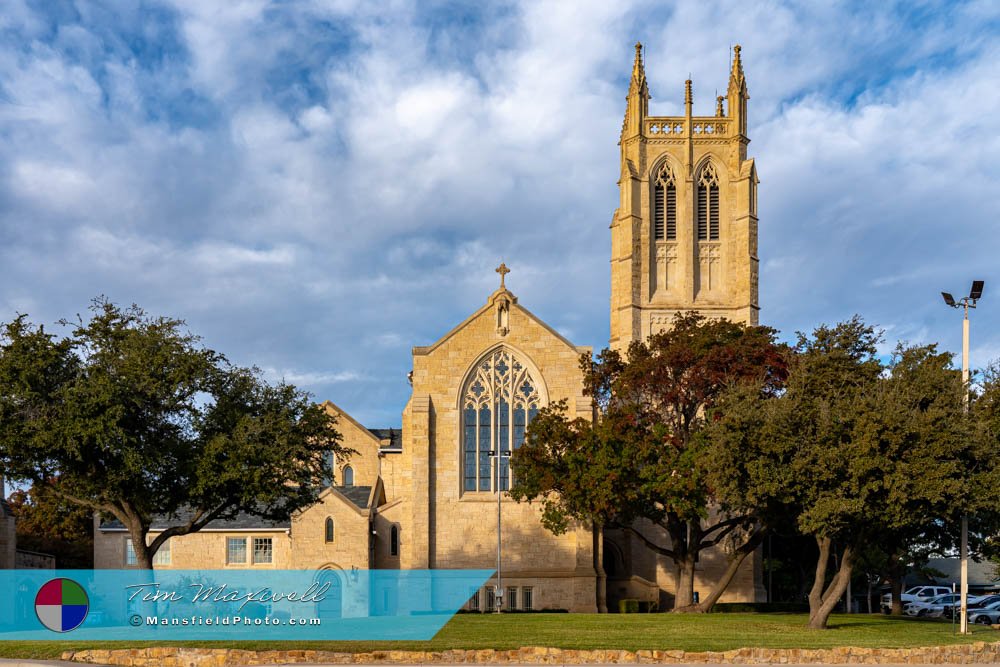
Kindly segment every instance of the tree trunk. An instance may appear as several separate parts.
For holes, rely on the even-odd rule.
[[[767,533],[767,529],[758,529],[738,548],[730,561],[726,570],[719,579],[708,596],[698,604],[697,611],[701,613],[709,612],[729,586],[746,557],[759,547]]]
[[[681,555],[675,563],[675,592],[674,611],[689,611],[694,603],[693,597],[695,570],[695,559],[693,554],[689,553],[685,553],[681,558]]]
[[[844,549],[840,562],[840,567],[829,586],[822,594],[819,606],[814,611],[811,605],[809,627],[813,629],[826,629],[829,616],[840,600],[844,593],[852,574],[853,562],[853,549],[849,546]],[[821,544],[821,556],[823,550]],[[814,583],[814,591],[816,587]]]
[[[867,590],[867,603],[868,613],[870,616],[873,612],[872,603],[872,582],[871,573],[866,574]]]
[[[136,563],[139,569],[146,570],[153,570],[152,559],[154,554],[147,544],[147,529],[140,525],[131,524],[127,526],[136,558]]]
[[[903,579],[903,568],[898,556],[894,554],[889,559],[888,577],[890,582],[891,594],[891,601],[890,614],[896,616],[901,616],[903,613],[903,606],[901,597],[902,593]]]
[[[826,585],[826,576],[830,555],[832,543],[829,538],[816,536],[816,539],[819,550],[819,555],[817,561],[814,581],[809,593],[808,598],[811,618],[817,613],[822,604],[823,592]]]

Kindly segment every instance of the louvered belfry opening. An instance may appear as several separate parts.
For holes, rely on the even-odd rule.
[[[674,174],[665,162],[659,169],[654,182],[653,205],[653,224],[655,240],[676,240],[676,191]]]
[[[720,235],[719,210],[719,196],[718,177],[715,169],[710,162],[702,169],[698,183],[697,196],[697,231],[699,240],[718,240]]]

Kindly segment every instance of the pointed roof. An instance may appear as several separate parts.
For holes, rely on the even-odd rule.
[[[629,96],[636,94],[642,95],[648,97],[648,86],[644,68],[641,42],[636,42],[635,47],[635,54],[630,84]]]
[[[733,59],[729,84],[729,92],[738,91],[746,92],[746,81],[741,59],[741,46],[738,44],[733,47]]]

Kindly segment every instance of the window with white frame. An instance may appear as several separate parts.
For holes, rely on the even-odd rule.
[[[133,565],[137,565],[137,557],[132,539],[129,537],[125,537],[125,549],[124,562],[126,566]]]
[[[269,564],[273,562],[273,543],[272,538],[268,537],[263,538],[253,537],[253,564]]]
[[[247,540],[243,537],[228,537],[226,541],[227,545],[226,560],[227,564],[247,564]]]
[[[496,601],[495,588],[491,586],[486,588],[486,611],[491,612],[495,611],[496,607]]]
[[[171,565],[171,540],[168,538],[158,549],[153,558],[153,565]]]
[[[507,588],[506,597],[506,609],[511,610],[516,610],[518,601],[517,596],[517,587],[512,586]]]
[[[354,472],[352,466],[346,466],[343,471],[343,483],[345,487],[350,487],[354,486]]]
[[[471,593],[468,603],[468,609],[471,611],[479,611],[480,607],[480,593],[479,589],[474,589]]]
[[[499,488],[506,491],[510,485],[509,454],[524,442],[526,429],[541,406],[541,397],[537,381],[532,377],[525,364],[508,348],[499,348],[480,361],[466,384],[463,393],[462,431],[463,447],[463,491],[494,491],[497,487],[497,471],[499,471]],[[496,462],[489,456],[491,451],[501,453]]]
[[[522,587],[522,604],[521,608],[525,611],[531,611],[533,608],[533,587]]]

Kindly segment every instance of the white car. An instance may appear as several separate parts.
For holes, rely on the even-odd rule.
[[[929,600],[935,597],[948,594],[952,592],[948,587],[942,586],[915,586],[902,593],[901,598],[904,610],[909,603],[920,602]],[[892,601],[891,596],[891,592],[882,596],[881,603],[882,609],[888,611],[891,607]]]
[[[929,617],[936,618],[942,616],[947,605],[948,606],[958,604],[961,596],[957,594],[950,593],[935,597],[928,600],[912,602],[905,606],[904,611],[906,615],[918,617]]]

